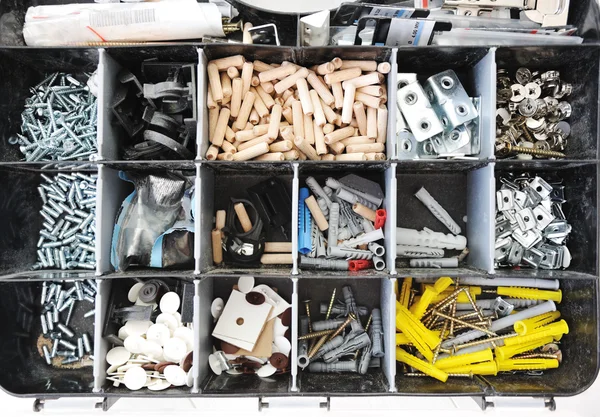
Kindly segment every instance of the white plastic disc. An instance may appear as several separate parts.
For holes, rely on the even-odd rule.
[[[172,384],[166,380],[162,379],[158,379],[153,383],[148,386],[149,391],[160,391],[169,388]]]
[[[160,303],[160,309],[162,313],[169,313],[173,314],[179,309],[180,305],[180,298],[178,294],[174,292],[168,292],[161,298]]]
[[[138,299],[139,293],[144,284],[142,283],[135,283],[131,288],[128,293],[128,299],[130,302],[135,303]]]
[[[144,353],[146,341],[143,337],[132,335],[134,336],[129,336],[125,339],[124,343],[124,347],[131,353],[136,354]]]
[[[170,338],[164,345],[163,354],[166,360],[175,362],[179,362],[188,352],[186,344],[184,341],[178,338]]]
[[[163,350],[162,348],[157,342],[153,341],[149,341],[145,340],[144,348],[143,353],[147,356],[158,360],[163,357]]]
[[[145,334],[150,326],[152,325],[152,321],[130,320],[125,325],[126,331],[129,336],[141,336]]]
[[[170,330],[172,334],[179,326],[178,320],[176,318],[173,314],[165,313],[161,313],[156,319],[156,323],[159,324],[165,324]]]
[[[124,347],[115,347],[108,352],[106,356],[106,360],[109,365],[121,365],[126,363],[130,359],[131,355],[129,351]]]
[[[147,375],[145,371],[140,367],[134,367],[127,370],[124,377],[123,381],[127,388],[131,390],[138,390],[142,388],[146,384],[147,380]]]
[[[180,366],[174,365],[170,365],[165,368],[163,372],[166,379],[169,383],[175,386],[181,386],[185,385],[187,381],[187,377],[186,373]]]
[[[178,323],[179,328],[180,327],[184,324],[182,324],[181,315],[179,312],[175,312],[174,314],[173,312],[173,316],[177,319]]]
[[[274,366],[269,363],[266,364],[256,371],[256,373],[259,377],[268,377],[274,374],[277,370]]]
[[[157,343],[162,347],[171,337],[171,333],[169,329],[166,325],[162,324],[152,324],[148,329],[146,333],[146,339],[149,341],[153,341]]]
[[[274,338],[274,343],[277,347],[279,351],[280,352],[287,356],[288,356],[291,349],[291,344],[289,340],[283,336],[279,336]]]
[[[118,334],[119,339],[124,340],[129,336],[129,333],[128,333],[125,325],[119,329]]]
[[[193,376],[194,366],[192,366],[187,373],[186,378],[186,385],[191,388],[192,386],[193,388]]]
[[[275,337],[278,336],[284,336],[284,335],[288,328],[287,326],[284,326],[280,318],[278,316],[275,320],[273,329],[273,333]]]
[[[224,306],[224,302],[222,298],[217,298],[215,299],[214,299],[211,305],[211,314],[213,318],[218,319],[220,316],[223,310]]]
[[[217,375],[221,375],[222,371],[221,365],[215,354],[210,354],[208,358],[209,360],[209,365],[212,371]]]
[[[193,349],[193,345],[194,339],[193,331],[189,328],[185,327],[180,327],[175,330],[172,337],[177,338],[183,340],[186,344],[187,350],[189,351]]]
[[[250,276],[241,276],[238,281],[238,287],[239,291],[245,294],[250,292],[254,288],[255,282],[254,277]]]

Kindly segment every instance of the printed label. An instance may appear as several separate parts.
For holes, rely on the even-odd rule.
[[[390,26],[386,41],[386,46],[395,46],[410,45],[417,46],[428,45],[432,33],[436,22],[431,20],[393,19]]]
[[[93,27],[100,27],[121,26],[148,23],[154,23],[156,20],[154,9],[144,9],[140,10],[108,11],[98,11],[90,14],[90,25]]]
[[[404,19],[412,17],[414,10],[406,9],[384,8],[382,7],[373,7],[368,16],[381,17],[404,18]]]

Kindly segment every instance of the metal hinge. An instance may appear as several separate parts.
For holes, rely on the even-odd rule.
[[[488,407],[501,408],[515,408],[542,409],[546,408],[552,411],[556,411],[556,403],[554,397],[487,397],[484,396],[480,397],[472,397],[475,402],[479,405],[482,410],[486,410]]]
[[[330,397],[258,397],[258,409],[260,412],[264,408],[320,408],[330,410]]]

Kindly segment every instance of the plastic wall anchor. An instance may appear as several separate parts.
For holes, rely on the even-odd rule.
[[[435,362],[435,366],[440,369],[444,369],[472,364],[473,363],[481,362],[490,361],[494,359],[492,349],[486,349],[481,351],[458,356],[454,356],[442,359]]]
[[[448,378],[448,374],[432,365],[410,354],[401,348],[397,347],[396,350],[396,360],[404,363],[442,382],[446,382]]]
[[[559,364],[558,359],[515,359],[501,360],[497,358],[496,361],[499,372],[503,372],[521,370],[542,370],[549,369],[558,368]]]
[[[517,309],[523,308],[527,308],[533,306],[538,305],[543,302],[539,300],[531,300],[509,299],[503,299]],[[495,300],[491,300],[477,300],[476,303],[477,307],[484,310],[492,310],[492,305]],[[457,311],[472,311],[473,309],[471,304],[467,301],[459,301],[457,304]]]
[[[452,278],[446,277],[442,277],[432,286],[426,286],[420,299],[411,306],[410,310],[416,318],[420,320],[423,316],[428,306],[433,302],[434,298],[448,288],[453,282]]]
[[[560,320],[560,321],[540,327],[530,334],[508,338],[504,342],[505,346],[511,346],[526,343],[548,337],[552,337],[556,340],[560,340],[563,334],[569,334],[569,327],[565,320]]]
[[[336,246],[332,247],[327,247],[327,256],[332,258],[355,259],[364,259],[368,260],[373,259],[373,253],[367,250],[362,250]]]
[[[367,347],[362,350],[362,353],[360,361],[359,361],[357,369],[358,373],[363,375],[367,373],[372,357],[371,347]]]
[[[340,244],[341,247],[352,248],[363,244],[367,244],[371,242],[375,242],[379,240],[384,239],[384,235],[382,229],[376,229],[374,231],[360,235],[355,238],[344,241]]]
[[[515,322],[514,327],[515,332],[520,335],[524,335],[529,334],[540,327],[553,322],[557,320],[561,317],[561,313],[558,311],[554,311],[527,319]]]
[[[311,176],[306,179],[305,182],[315,196],[316,195],[319,199],[323,199],[328,209],[331,206],[332,202],[328,195],[325,192],[315,179],[315,178]]]
[[[428,329],[404,306],[397,304],[396,327],[406,335],[421,354],[429,361],[433,361],[433,354],[432,350],[440,343],[440,338],[436,333]]]
[[[329,222],[328,237],[327,244],[328,242],[328,247],[337,246],[339,225],[340,209],[339,205],[336,201],[335,203],[331,203],[328,222]]]
[[[410,267],[419,268],[454,268],[458,267],[458,258],[434,258],[430,259],[410,259]]]
[[[298,229],[298,250],[300,253],[305,255],[311,252],[312,248],[311,233],[312,225],[312,221],[310,212],[303,201],[310,196],[308,188],[300,188],[299,192]]]
[[[413,279],[412,277],[408,277],[403,280],[400,292],[398,299],[400,303],[401,304],[405,307],[408,307],[411,296],[411,291],[412,287]]]
[[[549,343],[552,343],[554,339],[551,335],[547,337],[538,339],[529,342],[511,346],[505,346],[497,347],[495,350],[496,357],[501,360],[505,360],[510,358],[518,354],[534,350],[539,348]]]
[[[375,229],[382,229],[385,224],[387,217],[387,211],[384,209],[377,209],[376,212]]]
[[[490,361],[473,364],[458,367],[448,368],[444,370],[450,374],[462,374],[485,375],[491,375],[495,376],[498,372],[497,363],[493,360]]]
[[[340,318],[338,319],[332,319],[326,320],[316,321],[312,323],[312,327],[313,331],[319,331],[336,329],[345,322],[345,318]]]
[[[348,261],[344,260],[327,259],[317,258],[308,258],[304,256],[300,256],[300,266],[310,269],[338,270],[348,270]]]
[[[535,288],[555,290],[559,289],[559,281],[556,279],[521,278],[497,278],[491,279],[487,278],[467,277],[462,277],[460,283],[463,285],[473,285],[497,287],[498,286],[511,286],[530,287]],[[414,278],[419,283],[434,283],[438,278]]]
[[[343,188],[336,189],[336,194],[337,198],[345,201],[351,204],[359,203],[369,208],[369,209],[376,210],[377,206],[371,202],[359,196],[348,190]]]
[[[396,255],[401,256],[407,258],[444,258],[444,249],[430,248],[425,246],[405,245],[396,245]]]
[[[416,194],[415,192],[415,197],[421,201],[429,211],[455,235],[459,235],[461,233],[461,229],[459,225],[452,219],[450,215],[430,194],[423,186]]]
[[[384,357],[383,340],[383,329],[380,309],[372,309],[372,322],[370,331],[371,335],[372,353],[370,354],[374,357]]]
[[[336,337],[329,341],[324,344],[323,345],[317,352],[313,357],[312,360],[314,361],[321,358],[324,354],[332,350],[337,348],[343,344],[344,340],[343,336],[336,336]]]
[[[406,245],[412,245],[423,246],[433,248],[449,249],[462,250],[466,247],[467,241],[466,237],[462,236],[458,236],[436,232],[426,228],[421,231],[413,229],[402,228],[398,227],[397,230],[397,244]]]
[[[329,208],[325,200],[321,198],[317,198],[317,203],[323,214],[326,218],[329,216]]]
[[[330,177],[326,179],[326,185],[335,190],[340,188],[345,189],[362,198],[376,205],[376,207],[380,207],[383,202],[383,199],[379,198],[367,193],[362,192],[358,190],[353,189],[344,185],[338,181]]]
[[[381,245],[378,244],[374,242],[372,242],[368,244],[368,249],[375,255],[379,257],[382,257],[384,254],[385,256],[385,248]]]
[[[373,259],[374,268],[378,271],[382,271],[384,270],[386,266],[385,261],[384,259],[378,256],[374,256]]]
[[[352,206],[348,203],[342,200],[338,201],[340,205],[340,224],[342,223],[341,220],[342,216],[345,220],[348,228],[350,230],[351,236],[356,236],[363,231],[361,221],[358,215],[355,214],[352,210]],[[342,240],[340,235],[338,231],[338,240]]]
[[[561,290],[552,291],[535,289],[531,288],[517,287],[497,287],[497,294],[499,295],[510,296],[516,298],[528,299],[543,300],[551,300],[560,303],[562,299],[562,294]]]
[[[373,261],[367,260],[350,260],[349,262],[348,260],[349,266],[348,270],[353,271],[357,271],[367,269],[373,267]]]
[[[352,236],[352,234],[349,228],[347,227],[342,227],[338,229],[337,241],[338,240],[346,240],[351,238]]]
[[[370,338],[367,333],[363,332],[358,335],[350,339],[344,341],[342,345],[324,354],[322,358],[325,363],[331,363],[337,361],[344,356],[352,353],[359,349],[365,348],[371,344]]]
[[[371,231],[375,230],[375,228],[372,222],[369,220],[365,218],[364,217],[361,221],[361,224],[365,233],[371,232]]]
[[[527,319],[551,311],[556,311],[556,304],[552,301],[546,301],[546,302],[499,319],[493,321],[488,330],[495,332],[513,326],[516,321]],[[474,329],[475,330],[468,331],[454,338],[442,342],[442,348],[447,348],[469,342],[485,335],[485,333]]]
[[[357,318],[360,315],[359,308],[357,304],[351,287],[347,285],[342,287],[342,294],[347,313],[353,313]],[[352,331],[357,332],[357,331],[364,332],[364,328],[360,320],[352,320],[350,323]]]
[[[308,340],[302,340],[298,342],[298,356],[297,361],[299,366],[303,369],[309,364],[308,351]],[[309,318],[306,316],[301,316],[300,319],[299,332],[301,336],[309,333]]]
[[[334,363],[312,362],[307,369],[311,372],[331,373],[336,372],[357,372],[357,365],[356,361],[341,361]]]

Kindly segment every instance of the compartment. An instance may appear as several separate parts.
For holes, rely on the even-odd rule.
[[[387,90],[384,104],[389,107],[388,102],[392,102],[393,98],[391,91],[392,87],[395,83],[395,59],[394,50],[390,48],[371,48],[359,47],[348,49],[335,47],[305,48],[299,49],[244,45],[205,45],[203,49],[201,75],[204,79],[203,89],[201,93],[202,101],[199,107],[202,107],[205,120],[209,120],[209,112],[206,108],[207,104],[207,95],[208,83],[205,66],[212,60],[242,54],[247,61],[259,60],[271,64],[279,64],[284,61],[289,61],[308,68],[314,65],[326,63],[337,57],[347,60],[374,60],[378,62],[387,62],[391,64],[391,70],[385,77],[384,82]],[[390,134],[395,123],[395,114],[388,110],[388,115],[386,127],[386,142],[384,152],[387,160],[394,156],[395,142],[394,135]],[[211,145],[208,128],[205,127],[200,144],[200,156],[206,160],[207,151]],[[273,84],[278,81],[274,79]],[[313,88],[309,84],[309,89]]]
[[[496,52],[496,65],[498,70],[507,69],[512,78],[518,68],[525,67],[532,71],[543,71],[553,70],[560,71],[560,80],[572,84],[573,90],[571,94],[560,100],[570,103],[572,110],[572,116],[566,120],[570,125],[570,133],[564,153],[568,159],[598,159],[598,85],[600,65],[600,49],[595,45],[583,45],[575,48],[565,46],[539,47],[499,47]]]
[[[44,222],[48,222],[41,214],[43,202],[38,190],[41,184],[48,185],[42,175],[53,178],[59,173],[68,175],[80,173],[84,175],[97,175],[98,171],[73,168],[66,170],[36,170],[5,165],[0,168],[0,180],[6,185],[0,189],[0,200],[2,204],[4,213],[0,226],[3,238],[0,243],[0,277],[5,278],[10,278],[18,276],[35,277],[50,279],[54,277],[61,278],[93,277],[96,268],[87,261],[85,267],[76,266],[69,269],[62,270],[57,266],[37,270],[33,268],[38,261],[38,241]],[[65,219],[62,213],[52,226],[59,225],[59,219]],[[76,242],[65,243],[65,247],[77,244],[79,237]],[[97,222],[97,215],[91,222]],[[66,258],[67,262],[73,260]],[[64,237],[61,241],[68,240]]]
[[[103,182],[100,192],[103,197],[101,206],[98,215],[102,220],[98,233],[99,237],[98,244],[99,249],[98,264],[100,274],[111,274],[111,276],[133,276],[159,273],[159,268],[153,268],[133,263],[124,271],[117,271],[111,257],[115,223],[121,212],[121,206],[125,199],[133,193],[134,189],[133,184],[120,178],[122,172],[128,172],[138,175],[166,175],[170,173],[178,178],[183,176],[188,179],[185,187],[187,191],[193,185],[198,187],[195,163],[191,162],[163,163],[141,163],[136,164],[124,163],[109,163],[105,166],[101,166]],[[185,241],[180,248],[177,257],[172,259],[181,261],[180,263],[166,267],[174,275],[191,274],[195,267],[195,260],[191,260],[188,265],[181,263],[183,259],[180,255],[186,254],[193,249]],[[198,236],[193,236],[195,243]],[[157,261],[161,256],[153,258]],[[144,251],[147,255],[151,251]]]
[[[219,396],[223,395],[234,396],[278,396],[285,395],[289,392],[291,381],[290,372],[275,374],[266,378],[261,378],[256,375],[231,375],[224,372],[218,376],[209,368],[208,357],[213,351],[213,345],[219,350],[219,341],[211,336],[214,328],[214,321],[211,312],[211,305],[216,298],[222,298],[226,303],[234,286],[238,283],[239,276],[216,276],[204,278],[197,283],[197,296],[199,300],[199,309],[198,313],[199,327],[198,351],[199,355],[199,385],[202,393],[211,396]],[[255,285],[266,285],[273,288],[277,288],[277,293],[286,301],[292,304],[293,283],[291,279],[283,277],[256,277]],[[290,353],[288,369],[293,366]],[[294,322],[291,327],[293,332]]]
[[[564,270],[541,270],[522,268],[513,270],[501,268],[496,268],[496,273],[505,275],[551,277],[570,277],[582,275],[589,277],[598,275],[598,265],[597,240],[598,236],[597,195],[597,165],[593,163],[578,162],[544,161],[521,162],[497,161],[495,168],[496,187],[499,187],[499,178],[508,173],[527,173],[534,177],[538,175],[545,180],[556,179],[563,179],[565,202],[562,207],[566,219],[573,229],[567,239],[566,244],[571,254],[572,259],[569,267]]]
[[[429,77],[447,70],[453,70],[470,98],[479,97],[479,131],[480,151],[473,156],[482,161],[493,156],[493,146],[495,135],[495,74],[494,51],[486,48],[466,47],[443,47],[411,48],[398,48],[397,61],[397,69],[399,74],[408,73],[415,73],[420,84],[423,85]],[[414,138],[405,132],[398,135],[398,143],[397,158],[401,160],[409,160],[418,157],[420,147]],[[402,87],[407,83],[398,75],[398,87]],[[427,151],[426,145],[421,145],[424,156]],[[397,126],[394,124],[393,131],[397,133]],[[419,157],[421,159],[431,159],[431,157]]]
[[[124,346],[124,340],[119,338],[127,332],[121,334],[120,328],[125,325],[117,320],[112,319],[115,314],[123,314],[117,310],[158,304],[154,309],[150,320],[154,323],[168,323],[156,318],[161,312],[160,301],[167,291],[178,293],[180,300],[180,306],[177,311],[181,314],[181,319],[184,324],[194,322],[194,285],[190,278],[182,276],[176,277],[155,274],[155,275],[142,278],[113,278],[99,281],[99,286],[96,323],[97,328],[96,332],[95,379],[94,392],[100,392],[119,396],[150,395],[157,395],[177,397],[189,395],[191,388],[185,385],[179,386],[172,386],[161,391],[153,391],[147,388],[134,391],[130,390],[122,383],[118,387],[114,386],[112,381],[106,379],[109,366],[106,359],[108,353],[113,347]],[[141,300],[133,303],[129,300],[130,290],[138,283],[156,285],[154,290],[143,287],[137,288],[140,294],[144,293],[146,297],[158,297],[159,301],[146,303]],[[169,359],[159,356],[152,356],[161,364]],[[185,362],[190,366],[189,362]]]
[[[232,261],[224,249],[223,254],[224,262],[218,265],[213,263],[212,232],[215,227],[215,214],[217,210],[226,210],[228,220],[230,215],[234,230],[243,232],[236,215],[229,209],[231,198],[247,200],[244,204],[253,226],[259,225],[256,221],[258,214],[248,205],[249,201],[256,207],[256,201],[251,198],[250,190],[261,196],[261,201],[265,202],[264,211],[271,219],[269,228],[263,220],[266,242],[292,242],[293,224],[292,210],[293,203],[288,211],[282,212],[279,199],[293,201],[293,174],[292,167],[287,164],[203,164],[200,168],[201,173],[200,224],[200,272],[208,274],[250,274],[257,273],[269,275],[288,275],[292,269],[293,257],[289,257],[284,264],[261,264],[259,259],[248,264]],[[266,183],[266,187],[261,190],[253,187],[270,180],[281,185],[288,195],[282,196],[268,191],[274,189],[272,184]],[[257,240],[252,237],[256,228],[249,233],[236,233],[244,242],[256,245]]]
[[[439,204],[446,210],[461,229],[460,235],[466,237],[469,253],[465,260],[459,263],[458,268],[442,268],[444,274],[455,275],[493,272],[494,230],[493,214],[495,209],[493,187],[493,166],[482,163],[449,161],[445,163],[423,161],[418,163],[413,162],[399,163],[396,170],[397,197],[397,218],[396,227],[420,230],[428,228],[435,232],[452,235],[446,226],[438,220],[414,194],[423,186]],[[410,268],[408,258],[398,256],[395,261],[398,274],[416,276],[431,274],[439,274],[440,268]],[[444,249],[444,259],[459,255],[461,251]],[[399,231],[396,231],[396,244],[399,240]]]
[[[127,159],[135,161],[158,159],[154,156],[124,157],[124,150],[144,140],[148,143],[157,143],[152,139],[146,140],[143,132],[147,130],[163,134],[157,138],[157,142],[167,147],[169,159],[188,160],[194,159],[197,153],[196,140],[198,122],[199,123],[197,94],[198,88],[197,70],[198,54],[196,47],[179,45],[167,47],[112,48],[100,51],[100,58],[102,69],[101,76],[103,91],[101,104],[102,110],[100,117],[102,133],[100,137],[100,155],[102,159],[111,161]],[[181,107],[176,97],[183,97],[180,86],[166,83],[176,79],[173,68],[178,68],[181,74],[177,79],[177,84],[191,83],[191,99],[184,111],[176,111],[175,107]],[[152,115],[152,104],[136,95],[142,93],[130,78],[131,75],[135,76],[141,88],[145,84],[155,84],[154,92],[159,98],[150,98],[156,109]],[[178,135],[185,128],[189,134],[187,146],[182,146],[185,142]],[[172,142],[178,142],[177,155],[171,150],[177,145]],[[164,103],[167,99],[172,102],[168,106]],[[180,125],[177,129],[173,129],[174,124]],[[147,88],[150,95],[153,88]],[[193,107],[189,108],[189,103],[193,103]],[[130,127],[126,129],[122,123]],[[125,82],[121,82],[121,76]],[[147,115],[144,109],[148,109]],[[117,118],[115,111],[119,114]]]
[[[321,188],[326,186],[326,182],[329,178],[334,179],[333,183],[337,183],[341,178],[351,174],[375,183],[380,186],[383,194],[383,202],[378,208],[386,211],[387,218],[384,225],[381,229],[384,236],[384,240],[378,240],[374,242],[384,247],[385,253],[381,257],[385,263],[383,270],[376,270],[374,266],[366,269],[350,270],[328,269],[317,266],[302,266],[302,257],[309,257],[300,252],[300,245],[306,240],[302,238],[300,204],[302,203],[299,196],[298,245],[298,254],[300,272],[301,276],[338,276],[342,275],[359,276],[387,276],[388,272],[393,269],[390,247],[395,249],[393,233],[394,229],[392,217],[394,198],[389,192],[394,179],[392,170],[387,163],[368,164],[341,164],[307,163],[299,166],[299,188],[309,188],[308,195],[319,199],[306,184],[306,180],[310,177],[314,178]],[[323,234],[325,243],[322,255],[314,259],[328,261],[338,261],[348,259],[343,257],[322,257],[326,254],[328,229]],[[310,240],[305,241],[317,248],[309,233]],[[359,191],[363,190],[362,184],[357,184]],[[346,206],[353,213],[351,203]],[[351,239],[359,238],[362,231]],[[314,216],[310,215],[311,222],[314,223]],[[361,228],[360,216],[356,216]],[[347,225],[346,233],[351,231]],[[358,255],[358,260],[362,259],[362,255]],[[338,229],[343,229],[340,225]],[[333,193],[337,192],[334,188]]]
[[[40,315],[44,311],[41,303],[42,287],[46,282],[49,286],[52,281],[20,281],[0,282],[0,316],[3,322],[1,351],[4,358],[0,386],[11,395],[57,397],[64,395],[83,395],[91,393],[94,381],[92,361],[87,359],[85,366],[61,369],[47,365],[41,346],[45,345],[51,349],[51,343],[41,341],[50,339],[42,338]],[[83,318],[85,313],[94,309],[94,305],[86,301],[77,301],[68,326],[77,336],[86,331],[91,341],[94,337],[94,317]],[[63,324],[66,319],[68,309],[58,314]],[[67,273],[64,278],[72,278]]]
[[[450,396],[470,396],[474,395],[497,396],[573,396],[581,393],[591,386],[598,374],[598,308],[597,304],[598,284],[596,278],[570,278],[566,277],[557,279],[562,293],[562,302],[556,304],[556,308],[569,326],[569,333],[563,336],[559,343],[562,354],[562,361],[558,368],[545,370],[541,372],[512,372],[500,373],[496,376],[474,376],[473,379],[465,378],[451,377],[444,383],[429,377],[410,377],[403,374],[398,361],[396,376],[396,385],[399,395]],[[549,278],[543,274],[540,278]],[[489,280],[491,286],[495,280]],[[402,279],[397,282],[402,286]]]
[[[0,88],[7,93],[0,102],[0,109],[5,116],[0,124],[0,162],[14,162],[24,160],[24,154],[20,152],[19,144],[11,145],[11,138],[16,138],[17,133],[21,133],[22,114],[25,109],[25,100],[32,96],[30,89],[41,83],[51,74],[57,72],[65,72],[73,75],[83,81],[88,80],[84,73],[90,74],[97,69],[99,60],[97,49],[35,49],[6,49],[0,50],[0,71],[2,75],[0,82]],[[90,158],[86,156],[86,161]]]
[[[391,300],[393,296],[392,281],[386,278],[333,278],[325,276],[310,278],[299,278],[298,283],[298,319],[306,313],[305,300],[309,304],[312,322],[325,319],[325,314],[319,314],[321,303],[329,304],[333,290],[336,289],[336,300],[343,305],[342,287],[349,285],[352,289],[357,305],[366,307],[370,311],[374,308],[380,308],[382,316],[382,327],[384,334],[384,351],[385,357],[380,358],[380,368],[369,368],[366,374],[362,375],[354,372],[332,373],[314,373],[298,368],[297,383],[299,391],[304,394],[321,395],[381,395],[391,390],[393,377],[391,366],[392,342],[393,338],[389,339]],[[366,323],[369,315],[360,317],[363,327]]]

